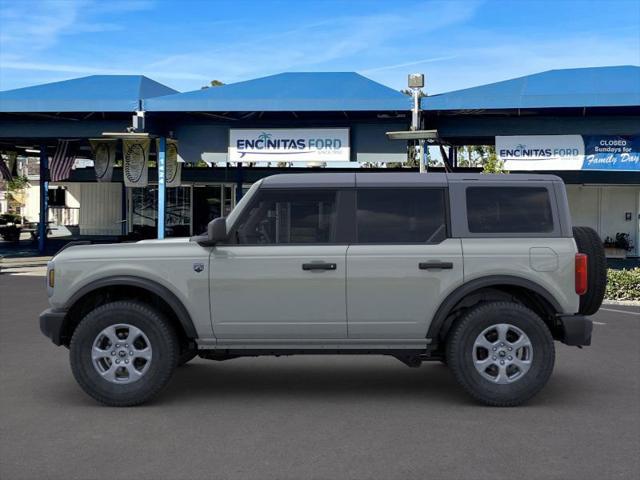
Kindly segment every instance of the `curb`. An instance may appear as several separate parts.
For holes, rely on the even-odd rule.
[[[631,306],[640,306],[640,300],[611,300],[605,299],[603,302],[604,305],[612,305]]]

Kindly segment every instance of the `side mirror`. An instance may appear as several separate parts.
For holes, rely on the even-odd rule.
[[[208,223],[207,232],[208,238],[208,242],[212,245],[222,241],[226,240],[227,234],[226,217],[218,217]]]

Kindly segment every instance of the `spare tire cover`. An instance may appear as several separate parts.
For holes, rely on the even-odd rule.
[[[580,302],[579,313],[586,315],[591,315],[596,313],[601,306],[605,293],[607,278],[607,268],[604,248],[601,240],[597,232],[589,227],[579,226],[573,228],[573,235],[579,252],[587,255],[587,292],[580,297]]]

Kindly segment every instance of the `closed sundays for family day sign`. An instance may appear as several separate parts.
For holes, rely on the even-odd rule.
[[[537,136],[496,136],[496,155],[504,162],[506,170],[527,170],[531,171],[540,170],[625,170],[629,171],[640,170],[640,136],[617,136],[545,135]]]
[[[230,135],[228,153],[228,162],[242,162],[275,161],[282,162],[305,161],[320,161],[325,162],[350,161],[349,128],[323,128],[321,129],[230,129]]]

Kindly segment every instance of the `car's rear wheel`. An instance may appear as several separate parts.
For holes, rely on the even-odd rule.
[[[143,403],[158,393],[168,382],[177,362],[179,349],[175,332],[164,316],[148,305],[133,301],[115,301],[101,306],[90,312],[80,323],[74,332],[70,346],[70,361],[74,376],[84,391],[98,401],[111,406],[131,406]]]
[[[542,389],[547,382],[553,370],[555,355],[553,340],[550,331],[537,314],[520,304],[511,302],[494,302],[480,305],[468,311],[453,327],[448,337],[446,357],[448,365],[457,380],[474,398],[487,405],[494,406],[515,406],[527,401]]]

